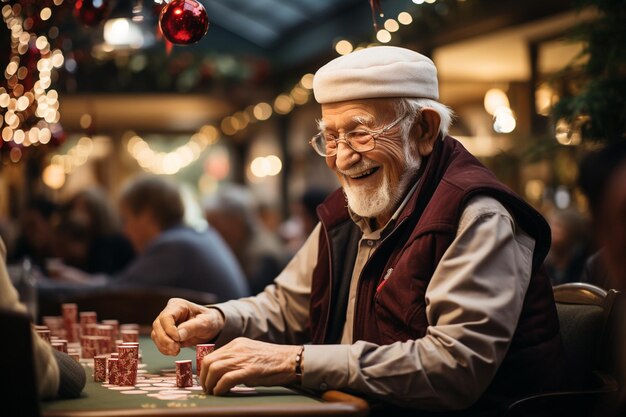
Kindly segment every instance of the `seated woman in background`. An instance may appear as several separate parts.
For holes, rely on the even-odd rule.
[[[89,188],[79,192],[67,202],[62,211],[61,219],[57,229],[57,237],[59,241],[57,246],[57,256],[69,265],[76,267],[88,273],[95,273],[114,274],[124,269],[133,259],[135,254],[132,246],[128,239],[122,234],[119,219],[107,199],[105,192],[99,188]]]

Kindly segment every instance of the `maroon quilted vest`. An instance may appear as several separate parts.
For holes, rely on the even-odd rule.
[[[361,274],[355,307],[354,340],[363,340],[382,345],[425,337],[427,325],[425,291],[441,257],[454,239],[462,210],[473,196],[486,195],[497,199],[510,211],[518,225],[535,239],[532,276],[512,344],[492,383],[479,403],[506,402],[526,394],[557,388],[561,383],[564,364],[557,314],[550,283],[541,266],[550,246],[550,230],[543,217],[503,184],[455,139],[447,137],[436,145],[430,157],[425,160],[420,174],[421,182],[399,217],[392,232],[384,239],[366,264]],[[338,343],[345,318],[348,291],[360,230],[350,219],[342,191],[337,189],[317,210],[323,226],[320,236],[318,261],[313,274],[310,314],[310,324],[313,344]],[[391,267],[393,271],[382,286],[383,278]]]

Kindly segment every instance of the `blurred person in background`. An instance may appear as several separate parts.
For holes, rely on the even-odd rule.
[[[600,250],[590,258],[586,266],[584,281],[606,288],[615,288],[626,291],[626,141],[620,141],[608,145],[604,148],[589,154],[581,161],[579,172],[578,183],[582,191],[587,198],[592,216],[592,228],[598,246]]]
[[[319,221],[316,210],[318,206],[322,203],[331,192],[317,187],[308,187],[302,194],[292,207],[292,216],[284,222],[281,228],[281,235],[285,242],[291,256],[298,251],[315,228]]]
[[[211,227],[218,232],[235,255],[246,276],[252,294],[260,293],[268,285],[272,283],[274,279],[286,264],[286,254],[279,239],[265,228],[259,217],[255,198],[249,190],[243,187],[232,184],[220,187],[215,193],[204,200],[203,205],[205,217]]]
[[[94,187],[80,191],[69,200],[63,208],[61,218],[56,231],[57,242],[56,253],[58,258],[69,265],[80,269],[91,274],[103,273],[108,274],[114,274],[124,269],[132,260],[135,254],[132,246],[128,239],[122,234],[118,217],[102,189]]]
[[[32,264],[45,271],[47,259],[51,258],[55,256],[55,226],[58,222],[60,213],[58,205],[53,202],[49,199],[43,196],[36,196],[27,203],[22,212],[20,218],[19,234],[14,246],[10,251],[8,255],[8,264],[17,263],[27,257],[31,260]]]
[[[68,355],[53,349],[50,344],[41,338],[31,329],[33,365],[35,373],[35,381],[39,398],[43,399],[66,398],[74,398],[79,396],[85,385],[86,377],[83,367]],[[18,294],[10,280],[5,263],[6,253],[4,242],[0,238],[0,308],[11,311],[25,313],[27,307],[19,301]],[[10,383],[10,375],[4,375],[5,381]],[[12,335],[8,335],[3,343],[7,343],[7,339]],[[4,358],[4,360],[11,360],[11,358]]]
[[[120,200],[120,210],[124,233],[131,242],[138,255],[121,273],[111,276],[101,274],[93,276],[70,266],[60,266],[54,277],[54,283],[46,282],[40,283],[40,296],[53,295],[62,291],[88,291],[92,289],[106,287],[149,287],[154,286],[183,288],[215,294],[220,301],[249,295],[249,290],[243,274],[232,253],[214,230],[198,231],[184,224],[184,207],[178,185],[168,180],[154,176],[142,176],[133,180],[123,189]]]
[[[567,209],[563,210],[557,209],[547,216],[548,223],[550,224],[552,241],[549,253],[546,259],[545,264],[548,274],[553,285],[580,281],[586,260],[590,254],[589,248],[590,244],[588,236],[588,226],[585,218],[577,211],[573,209]]]

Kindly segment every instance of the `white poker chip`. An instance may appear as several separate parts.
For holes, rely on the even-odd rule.
[[[183,390],[162,390],[164,391],[159,391],[159,394],[166,395],[185,395],[189,394],[187,391]]]
[[[257,392],[255,388],[251,387],[241,386],[236,386],[232,388],[231,387],[230,392],[243,393],[248,393]]]

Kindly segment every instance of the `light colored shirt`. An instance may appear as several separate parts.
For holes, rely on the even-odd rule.
[[[34,363],[35,376],[38,392],[40,398],[52,398],[56,396],[59,387],[60,379],[60,373],[58,365],[53,353],[51,346],[41,338],[31,329]],[[6,248],[1,238],[0,241],[0,307],[8,310],[26,313],[26,306],[19,302],[18,294],[11,282],[9,276],[5,263],[6,255]],[[10,358],[3,358],[3,360],[10,360]]]
[[[359,242],[356,259],[351,278],[349,290],[346,318],[340,343],[343,344],[348,344],[352,343],[353,337],[353,332],[354,314],[358,284],[360,280],[361,273],[366,263],[373,253],[379,246],[385,236],[392,231],[397,219],[414,193],[418,185],[422,181],[417,181],[409,191],[397,209],[385,225],[373,231],[369,219],[359,216],[349,210],[350,216],[363,233]]]
[[[516,225],[510,213],[497,201],[488,197],[479,196],[472,199],[463,210],[455,238],[438,265],[426,290],[426,314],[429,325],[423,338],[381,346],[363,340],[350,344],[326,345],[306,345],[303,357],[303,386],[315,389],[350,389],[400,405],[429,410],[449,410],[467,408],[479,398],[492,380],[509,347],[518,322],[531,273],[534,240]],[[312,272],[317,261],[320,227],[319,223],[303,246],[271,286],[258,296],[216,305],[224,314],[225,326],[217,341],[220,345],[238,336],[289,344],[306,342],[306,325],[308,317]],[[346,327],[352,327],[353,314],[347,319]],[[370,257],[371,251],[364,251],[364,257]],[[348,305],[348,312],[355,307]]]

